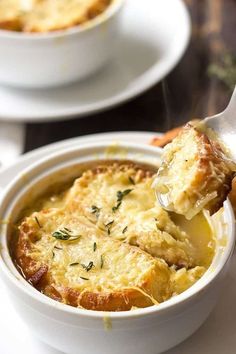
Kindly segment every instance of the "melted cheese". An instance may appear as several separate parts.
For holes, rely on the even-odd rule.
[[[151,187],[153,182],[153,177],[149,176],[145,177],[142,171],[137,172],[131,168],[127,171],[120,170],[115,166],[107,169],[104,173],[95,174],[91,171],[85,172],[81,178],[77,180],[71,189],[66,199],[67,207],[71,210],[75,210],[85,216],[99,228],[105,235],[109,233],[112,237],[129,243],[138,246],[152,255],[163,258],[168,264],[172,264],[190,266],[194,265],[193,255],[194,251],[191,246],[188,239],[188,235],[172,222],[167,212],[162,209],[156,200],[155,195]],[[117,205],[117,192],[127,190],[128,188],[132,191],[124,197],[121,204],[117,210],[113,213],[113,207]],[[92,204],[99,208],[99,217],[91,212]],[[135,185],[131,184],[129,176],[134,181]]]
[[[163,283],[166,288],[169,278],[168,268],[162,260],[157,260],[151,257],[147,254],[137,249],[131,249],[128,245],[104,236],[83,216],[68,216],[66,213],[53,210],[43,216],[40,213],[34,214],[26,221],[35,231],[40,240],[34,243],[28,254],[35,260],[41,263],[49,265],[52,278],[58,289],[61,286],[75,289],[93,291],[113,291],[131,287],[142,287],[146,280],[149,279],[153,272],[159,274],[163,279]],[[56,240],[52,235],[52,231],[57,223],[57,229],[61,229],[66,224],[74,235],[80,235],[79,239],[74,241],[64,241]],[[38,231],[33,218],[37,215],[39,221],[43,228]],[[85,269],[91,262],[93,264],[90,270]],[[94,243],[96,249],[94,252]]]
[[[65,193],[39,201],[42,210],[30,214],[19,224],[20,238],[30,243],[25,256],[34,260],[37,269],[43,264],[47,265],[51,283],[61,294],[66,287],[84,292],[89,291],[96,293],[120,291],[126,289],[138,289],[152,299],[152,303],[161,302],[186,289],[194,283],[205,271],[209,265],[214,254],[214,243],[212,234],[208,235],[212,242],[209,246],[211,253],[203,249],[199,258],[199,246],[191,242],[191,236],[173,222],[167,212],[162,209],[156,200],[152,187],[153,179],[153,172],[129,165],[113,163],[103,166],[99,166],[94,170],[85,171]],[[61,240],[53,237],[54,232],[66,229],[77,240]],[[118,207],[120,191],[124,194]],[[92,264],[89,270],[85,268]],[[179,267],[185,270],[180,272]]]
[[[0,0],[0,28],[13,30],[17,30],[29,32],[45,32],[68,28],[69,27],[83,23],[103,12],[112,0],[34,0]]]

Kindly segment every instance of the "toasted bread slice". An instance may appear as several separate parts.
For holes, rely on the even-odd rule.
[[[164,149],[162,160],[163,162],[159,170],[158,175],[154,184],[156,191],[166,195],[169,201],[169,207],[176,212],[184,215],[189,219],[203,209],[207,209],[212,214],[219,210],[227,196],[231,188],[231,184],[234,174],[232,167],[232,163],[227,157],[219,143],[215,140],[209,139],[206,134],[190,124],[187,124],[177,137],[169,144]]]
[[[179,126],[169,130],[162,135],[158,137],[154,137],[151,141],[150,144],[154,146],[160,147],[164,147],[168,144],[181,132],[184,127],[185,126]],[[189,122],[189,123],[194,126],[198,124],[201,121],[198,119],[194,119]]]
[[[16,254],[16,261],[23,271],[27,280],[39,290],[49,296],[67,304],[88,309],[110,311],[130,310],[133,306],[144,307],[164,301],[171,296],[169,284],[170,272],[165,262],[159,259],[155,259],[140,249],[103,235],[83,216],[68,216],[66,210],[49,209],[49,210],[31,214],[20,226],[20,231]],[[63,232],[65,232],[63,241]]]
[[[193,247],[190,237],[171,220],[167,212],[162,209],[156,200],[152,186],[155,168],[129,162],[120,162],[106,161],[84,172],[67,191],[52,196],[46,195],[29,207],[27,216],[19,224],[19,232],[15,248],[15,260],[21,272],[31,284],[44,294],[58,301],[74,306],[93,310],[114,311],[129,310],[135,307],[144,307],[159,303],[184,290],[193,284],[205,271],[207,267],[199,267],[198,250]],[[185,270],[180,273],[180,268]]]
[[[163,258],[170,265],[174,265],[178,267],[190,267],[194,266],[193,252],[188,235],[172,222],[167,212],[161,208],[156,199],[152,185],[155,171],[150,169],[133,164],[122,164],[115,163],[107,165],[100,165],[99,168],[88,170],[79,178],[75,181],[66,198],[66,208],[72,213],[77,212],[85,216],[105,234],[111,237],[139,247],[154,256]],[[119,201],[119,192],[122,197]]]

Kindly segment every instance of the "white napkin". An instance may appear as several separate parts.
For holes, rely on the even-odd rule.
[[[19,155],[23,153],[24,146],[25,132],[25,125],[21,123],[14,123],[0,122],[0,168],[8,166],[12,164],[16,159]]]

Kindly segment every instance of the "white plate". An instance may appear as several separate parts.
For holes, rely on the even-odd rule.
[[[169,351],[165,354],[181,354],[185,353],[192,354],[197,354],[201,353],[208,354],[234,354],[236,346],[236,338],[235,334],[236,322],[236,308],[235,304],[236,294],[236,257],[233,257],[233,261],[230,268],[229,274],[224,284],[222,284],[222,295],[220,300],[212,313],[206,322],[196,333],[183,343]],[[0,323],[0,354],[13,354],[17,353],[32,354],[60,354],[60,353],[35,339],[16,313],[8,299],[4,289],[0,283],[0,314],[1,318]],[[50,145],[27,154],[20,158],[17,163],[6,169],[0,173],[0,187],[4,187],[13,177],[28,165],[46,155],[64,148],[71,146],[77,146],[88,142],[111,141],[121,141],[138,142],[147,144],[156,133],[146,132],[118,132],[92,135],[71,139]],[[80,353],[78,347],[78,354]]]
[[[63,119],[75,116],[82,116],[103,110],[129,100],[148,89],[165,77],[180,59],[186,48],[190,33],[190,22],[188,13],[182,0],[127,0],[124,14],[121,41],[115,59],[103,70],[83,82],[56,89],[31,90],[16,89],[0,86],[0,119],[18,121],[44,121]]]

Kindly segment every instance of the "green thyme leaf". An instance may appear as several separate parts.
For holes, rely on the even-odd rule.
[[[94,242],[93,247],[93,251],[95,252],[97,248],[97,244],[98,243]]]
[[[123,234],[127,231],[128,227],[127,225],[123,230],[122,233]]]
[[[35,215],[35,220],[39,228],[43,228],[42,227],[37,217]]]
[[[132,189],[127,189],[123,191],[118,191],[117,194],[117,205],[112,208],[113,213],[114,212],[117,211],[120,206],[122,202],[123,198],[131,192],[134,190]]]
[[[130,176],[129,175],[129,180],[132,185],[135,185],[135,183],[134,179]]]
[[[71,229],[70,229],[66,227],[64,227],[64,231],[65,230],[68,232],[72,232]]]
[[[111,232],[111,228],[114,222],[114,220],[110,221],[109,223],[105,224],[105,227],[107,228],[107,232],[109,236]]]
[[[98,206],[92,205],[91,208],[91,212],[93,215],[94,213],[97,218],[98,218],[100,214],[101,208],[96,207]]]
[[[74,263],[69,264],[69,266],[76,266],[80,264],[78,262],[74,262]]]
[[[104,265],[104,260],[103,255],[101,255],[100,262],[100,268],[102,269]]]
[[[92,262],[91,260],[87,266],[86,265],[81,263],[81,265],[87,272],[91,270],[93,268],[91,267],[95,267],[94,266],[93,260]]]
[[[112,211],[114,212],[117,211],[121,204],[121,200],[120,202],[118,202],[116,206],[112,207]]]
[[[132,189],[127,189],[123,191],[118,191],[117,194],[117,200],[118,202],[123,200],[123,198],[131,192],[134,190]]]
[[[56,238],[56,239],[65,241],[68,240],[73,241],[78,239],[82,236],[80,235],[73,235],[71,230],[70,230],[67,228],[62,228],[64,229],[60,229],[52,233],[52,237]]]
[[[64,249],[63,248],[56,246],[54,246],[54,249],[60,250]]]

